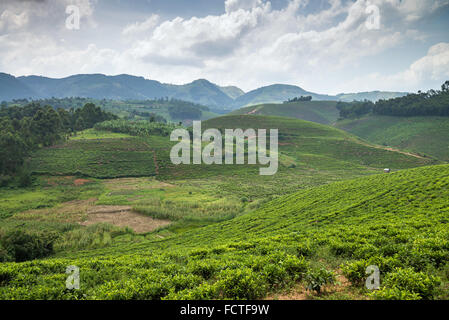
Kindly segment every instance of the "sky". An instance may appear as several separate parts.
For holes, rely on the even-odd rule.
[[[313,92],[331,94],[379,90],[415,92],[419,90],[438,89],[449,77],[449,0],[179,0],[0,0],[0,71],[17,76],[36,75],[59,78],[75,74],[100,73],[109,75],[130,74],[167,83],[182,84],[203,78],[222,86],[235,85],[247,92],[262,86],[279,83],[296,85]]]

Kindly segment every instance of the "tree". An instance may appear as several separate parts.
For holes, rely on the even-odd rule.
[[[16,172],[19,167],[23,164],[23,159],[27,153],[27,149],[26,145],[23,141],[20,136],[11,132],[0,133],[0,174],[7,174]]]

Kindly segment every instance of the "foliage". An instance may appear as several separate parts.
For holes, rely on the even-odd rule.
[[[95,125],[95,130],[105,131],[109,131],[117,133],[124,133],[136,136],[149,136],[153,135],[164,136],[169,136],[170,134],[177,126],[172,124],[167,124],[155,122],[141,121],[114,120],[112,121],[106,121]]]
[[[317,292],[318,294],[321,293],[322,288],[327,285],[334,284],[336,280],[335,274],[331,271],[329,271],[324,268],[319,268],[321,269],[313,270],[309,270],[305,276],[307,288],[309,290]]]
[[[311,96],[302,96],[300,97],[295,97],[291,99],[289,99],[283,103],[299,102],[304,101],[312,101],[313,97]]]
[[[449,81],[447,81],[442,85],[441,90],[430,90],[427,92],[419,92],[415,94],[409,94],[405,96],[386,100],[382,99],[374,103],[368,101],[347,103],[341,102],[336,106],[340,111],[341,118],[352,118],[359,117],[366,114],[371,113],[378,115],[400,116],[402,117],[406,116],[410,117],[419,116],[449,116]]]
[[[20,262],[36,259],[50,255],[53,251],[53,244],[55,240],[55,235],[51,233],[47,234],[33,234],[20,230],[12,230],[4,234],[0,234],[0,248],[2,248],[2,256],[0,260],[4,260],[13,259],[13,261]]]
[[[51,106],[42,107],[37,103],[31,103],[21,107],[16,106],[10,107],[3,106],[0,110],[0,148],[2,151],[0,154],[0,176],[4,175],[17,173],[23,165],[25,157],[40,147],[48,147],[63,139],[73,131],[86,129],[91,127],[97,122],[116,118],[112,114],[106,113],[93,104],[89,103],[78,109],[67,111],[63,109],[54,110]],[[20,183],[22,185],[28,185],[29,181],[24,180],[22,176]]]

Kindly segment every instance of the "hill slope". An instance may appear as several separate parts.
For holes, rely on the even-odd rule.
[[[304,96],[312,96],[314,100],[332,100],[336,98],[326,95],[322,95],[309,92],[297,86],[279,84],[275,84],[250,91],[236,99],[233,105],[234,108],[240,108],[245,106],[254,105],[265,103],[281,103],[295,97]]]
[[[180,85],[165,84],[157,81],[125,74],[114,76],[109,76],[102,74],[80,74],[58,79],[39,76],[24,76],[16,78],[10,75],[2,74],[0,84],[0,100],[8,101],[14,98],[51,98],[80,97],[101,99],[132,100],[143,100],[168,97],[180,99],[226,110],[237,109],[245,106],[266,103],[281,103],[295,97],[303,96],[312,96],[314,100],[346,100],[351,101],[355,99],[360,100],[366,99],[373,100],[384,99],[403,95],[402,93],[388,92],[369,92],[350,94],[343,94],[336,96],[320,94],[309,92],[297,86],[277,84],[256,89],[246,93],[239,88],[234,86],[221,87],[204,79],[200,79],[188,84]]]
[[[339,116],[339,112],[336,107],[337,102],[333,101],[309,101],[307,102],[295,102],[280,104],[265,104],[247,107],[234,111],[230,114],[235,115],[242,114],[240,115],[248,114],[257,115],[278,116],[295,118],[318,123],[325,124],[330,124],[335,122]]]
[[[405,150],[409,150],[416,153],[426,154],[444,161],[449,161],[449,118],[445,117],[407,117],[373,116],[371,115],[360,119],[350,120],[345,120],[337,122],[336,127],[345,130],[371,142],[382,145],[396,147]]]
[[[295,286],[317,272],[317,264],[334,271],[338,268],[356,286],[358,294],[385,299],[446,299],[448,279],[444,272],[445,264],[449,257],[449,232],[447,228],[449,209],[449,165],[408,170],[389,175],[378,175],[357,180],[345,181],[303,191],[274,200],[257,210],[234,219],[164,239],[150,241],[144,240],[137,244],[125,244],[103,249],[79,252],[76,259],[73,252],[69,256],[19,264],[5,263],[0,265],[1,280],[0,297],[4,299],[72,299],[77,298],[100,299],[257,299],[283,288]],[[78,292],[65,291],[65,270],[68,264],[81,267],[83,285]],[[379,265],[382,278],[381,290],[371,293],[362,289],[366,280],[365,270],[368,265]],[[343,287],[334,298],[354,297],[342,295],[341,290],[354,290]],[[34,281],[23,281],[29,278]]]
[[[13,99],[27,98],[34,97],[39,97],[39,94],[34,91],[29,87],[14,77],[8,74],[0,73],[0,101],[9,101]]]
[[[400,97],[406,96],[408,93],[404,92],[393,92],[377,91],[374,91],[370,92],[350,93],[346,93],[338,94],[337,96],[338,100],[344,101],[347,102],[358,101],[369,100],[373,102],[377,102],[378,100],[382,99],[386,100],[395,98]]]

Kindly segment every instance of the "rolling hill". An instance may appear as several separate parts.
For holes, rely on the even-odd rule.
[[[0,100],[9,101],[13,99],[31,99],[76,97],[100,99],[127,100],[145,100],[159,98],[175,98],[209,106],[216,109],[225,110],[237,109],[246,106],[267,103],[281,103],[295,97],[303,96],[312,96],[314,100],[334,100],[375,99],[395,97],[403,93],[377,92],[368,92],[357,94],[343,94],[335,96],[313,93],[292,85],[276,84],[256,89],[246,93],[238,87],[232,86],[221,87],[203,78],[184,85],[174,85],[125,74],[113,76],[109,76],[102,74],[80,74],[58,79],[39,76],[27,76],[15,77],[5,74],[0,75]]]
[[[125,241],[108,247],[63,253],[56,257],[22,263],[0,263],[0,298],[6,299],[261,299],[290,287],[294,293],[316,298],[306,287],[314,276],[321,275],[332,278],[338,273],[354,286],[337,284],[317,297],[338,299],[368,298],[381,299],[447,299],[447,261],[449,257],[448,229],[449,165],[443,165],[402,171],[389,175],[379,175],[335,183],[302,191],[276,199],[248,213],[230,220],[164,237],[142,239],[136,243]],[[375,264],[379,267],[382,278],[381,289],[371,292],[364,289],[366,266]],[[81,270],[82,289],[74,291],[65,290],[66,265],[77,265]]]
[[[331,100],[335,99],[335,97],[313,93],[305,90],[297,86],[288,85],[280,84],[276,84],[257,89],[249,92],[237,98],[233,104],[233,108],[240,108],[245,106],[262,104],[263,103],[281,103],[295,97],[306,96],[311,96],[315,100]]]
[[[13,99],[28,98],[32,97],[34,98],[38,98],[39,94],[23,83],[19,80],[12,76],[4,73],[0,73],[0,101],[9,101]]]
[[[413,152],[427,155],[445,161],[449,161],[449,118],[445,117],[399,117],[370,115],[359,119],[351,120],[344,120],[337,122],[336,127],[345,130],[371,142],[381,145],[394,147]]]
[[[295,118],[318,123],[323,124],[332,124],[339,118],[339,112],[336,107],[337,101],[308,101],[306,102],[295,102],[280,104],[265,104],[241,108],[241,109],[232,112],[231,115],[243,115],[248,114],[257,115],[278,116]]]
[[[245,92],[241,89],[235,86],[227,86],[219,88],[226,94],[233,99],[235,99],[245,94]]]
[[[409,93],[405,92],[393,92],[377,91],[374,91],[370,92],[350,93],[346,93],[338,94],[337,96],[338,100],[345,101],[345,102],[360,101],[368,100],[373,102],[377,102],[378,100],[382,99],[386,100],[405,96]]]
[[[169,157],[170,149],[175,143],[169,141],[169,137],[152,136],[111,138],[106,139],[72,140],[60,145],[38,150],[30,160],[30,167],[35,174],[56,175],[78,175],[95,178],[134,177],[154,175],[160,179],[177,180],[199,178],[219,179],[222,192],[234,192],[238,189],[241,194],[250,198],[259,198],[270,195],[292,192],[300,188],[378,172],[387,167],[395,170],[433,164],[434,160],[384,149],[361,140],[341,130],[328,126],[291,118],[250,115],[234,115],[210,119],[202,123],[203,130],[210,128],[224,129],[229,128],[279,129],[279,170],[275,176],[259,176],[259,165],[173,165]],[[248,179],[254,183],[248,184]]]

